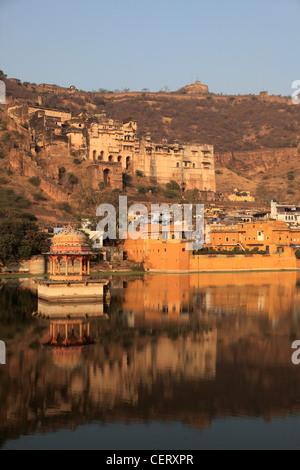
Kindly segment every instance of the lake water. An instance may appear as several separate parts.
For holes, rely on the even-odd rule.
[[[143,277],[111,277],[111,302],[103,310],[101,304],[70,305],[70,313],[78,315],[78,319],[58,320],[55,315],[66,314],[66,305],[47,306],[44,301],[39,303],[31,280],[0,282],[0,339],[6,342],[6,365],[0,365],[0,449],[103,449],[107,450],[178,449],[300,449],[300,367],[292,363],[292,342],[300,337],[300,272],[281,273],[251,273],[187,275],[151,275]],[[63,335],[66,328],[78,338],[83,330],[92,338],[93,344],[80,347],[59,348],[45,346],[52,330]],[[37,311],[51,318],[46,319],[31,316]]]

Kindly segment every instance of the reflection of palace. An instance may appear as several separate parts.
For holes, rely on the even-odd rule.
[[[300,314],[299,307],[297,309],[295,300],[298,274],[294,272],[284,273],[280,272],[268,273],[259,273],[198,274],[184,275],[158,275],[148,276],[143,280],[133,281],[128,289],[124,291],[124,298],[123,309],[130,319],[132,325],[138,325],[140,321],[145,320],[154,322],[171,321],[181,321],[188,318],[192,314],[196,315],[211,314],[236,314],[259,315],[274,318],[285,316],[291,313]]]
[[[300,413],[299,397],[300,383],[299,369],[291,363],[291,335],[300,338],[299,291],[296,273],[233,274],[179,276],[146,276],[144,281],[136,280],[129,282],[116,306],[117,311],[132,311],[135,318],[135,325],[161,321],[170,316],[174,321],[163,323],[164,328],[128,328],[112,325],[95,318],[68,318],[66,331],[66,318],[51,317],[53,328],[50,335],[57,339],[59,326],[61,339],[84,336],[84,321],[87,335],[96,341],[92,347],[80,348],[41,348],[35,351],[28,346],[36,341],[46,342],[49,338],[49,322],[42,339],[41,327],[46,323],[37,318],[35,326],[29,325],[12,339],[8,341],[8,365],[0,370],[0,441],[16,438],[22,434],[51,431],[93,422],[118,423],[179,421],[200,429],[207,427],[216,419],[226,416],[259,417],[269,420],[275,417]],[[183,306],[188,305],[190,324],[181,325],[181,316],[187,315]],[[216,319],[217,308],[226,315]],[[195,316],[205,321],[196,323],[192,321]],[[229,315],[239,311],[242,315]],[[249,311],[244,305],[249,302]]]

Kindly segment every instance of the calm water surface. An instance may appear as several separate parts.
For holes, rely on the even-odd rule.
[[[300,367],[291,364],[292,342],[300,337],[300,272],[262,273],[187,275],[156,275],[137,278],[113,277],[111,281],[111,300],[109,305],[97,304],[51,305],[37,300],[32,281],[13,281],[0,283],[0,339],[7,344],[7,364],[0,367],[0,449],[177,449],[300,448]],[[55,348],[45,346],[54,328],[63,337],[66,328],[78,338],[82,329],[89,333],[95,344],[74,348]],[[77,319],[61,320],[67,315],[77,315]],[[48,319],[31,316],[35,312],[45,315]]]

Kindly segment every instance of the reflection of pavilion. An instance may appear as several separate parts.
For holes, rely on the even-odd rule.
[[[45,345],[58,348],[71,348],[89,345],[93,343],[92,336],[93,325],[96,318],[106,319],[108,317],[103,312],[103,302],[77,303],[59,303],[49,302],[39,299],[38,306],[38,310],[33,316],[43,317],[50,321],[49,330],[49,339]]]
[[[51,302],[38,298],[38,309],[33,315],[40,318],[44,318],[50,321],[49,332],[49,339],[46,345],[58,348],[73,348],[92,344],[92,331],[95,324],[95,319],[107,319],[107,315],[104,312],[104,308],[103,301],[94,302]]]
[[[92,340],[90,334],[90,321],[81,319],[77,320],[55,320],[50,322],[50,332],[48,345],[54,347],[74,347],[87,345],[92,344]]]
[[[79,318],[83,318],[100,317],[106,316],[104,313],[104,306],[103,301],[100,300],[91,302],[74,302],[76,301],[62,302],[59,301],[55,302],[50,302],[43,299],[39,298],[38,303],[37,315],[41,317],[53,319]]]

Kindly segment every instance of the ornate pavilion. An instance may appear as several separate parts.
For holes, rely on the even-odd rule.
[[[105,317],[103,304],[109,302],[110,296],[108,291],[109,279],[90,278],[90,259],[93,254],[87,241],[87,237],[80,231],[68,227],[54,236],[48,255],[50,267],[50,279],[36,279],[38,294],[38,311],[32,315],[50,319],[50,333],[47,345],[54,347],[58,354],[57,359],[61,359],[63,364],[76,365],[78,357],[72,350],[70,355],[68,351],[66,356],[61,353],[61,348],[71,349],[92,344],[90,332],[90,317],[98,318]],[[71,363],[67,362],[71,358]]]
[[[56,234],[53,238],[48,256],[50,267],[50,278],[40,279],[34,280],[38,287],[38,298],[49,302],[62,304],[66,302],[76,303],[90,301],[103,301],[104,297],[109,295],[107,291],[110,279],[90,278],[90,261],[93,254],[87,241],[87,237],[80,231],[69,227]],[[59,309],[49,314],[60,317]],[[78,312],[74,312],[74,316],[78,316]]]
[[[50,250],[47,254],[49,258],[50,268],[50,279],[57,280],[81,280],[90,275],[90,260],[93,253],[91,251],[85,235],[80,231],[68,227],[54,236]],[[75,261],[79,260],[79,273],[75,271]],[[64,261],[64,272],[62,272],[61,262]]]

